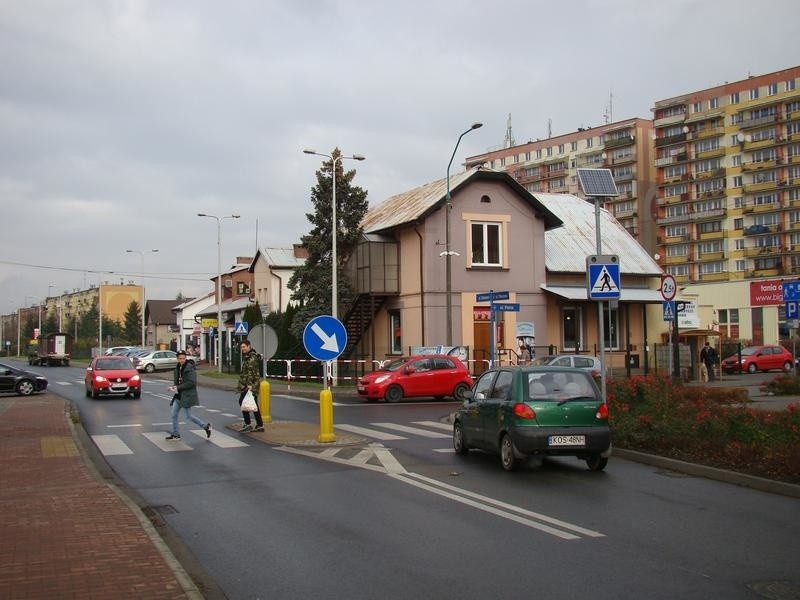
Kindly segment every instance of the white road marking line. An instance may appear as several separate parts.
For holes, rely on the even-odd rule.
[[[406,437],[357,426],[345,424],[336,424],[334,428],[366,436],[374,439],[378,439],[387,441],[408,439]]]
[[[449,424],[433,421],[415,421],[414,424],[421,425],[433,428],[438,429],[452,433],[453,429],[453,426]]]
[[[569,540],[580,539],[579,536],[556,529],[555,528],[491,506],[486,505],[465,497],[439,489],[433,486],[411,479],[415,474],[404,474],[388,473],[388,476],[408,484],[466,505],[502,518],[505,518],[518,523],[541,531],[562,539]],[[465,493],[465,490],[458,490],[458,493]]]
[[[63,386],[69,386],[73,385],[72,382],[62,381],[57,381],[56,384]],[[81,383],[83,383],[82,381]]]
[[[427,483],[471,497],[487,504],[492,504],[502,509],[516,512],[523,515],[543,521],[562,528],[576,532],[589,537],[605,537],[605,535],[599,532],[581,527],[543,514],[531,511],[479,494],[472,492],[414,473],[408,473],[409,476]]]
[[[206,440],[221,448],[225,448],[246,447],[250,445],[238,439],[219,432],[216,430],[212,429],[212,434],[210,438],[207,438],[205,431],[201,429],[192,429],[190,432]]]
[[[373,423],[371,425],[388,429],[399,431],[424,437],[435,438],[450,438],[451,436],[446,434],[440,433],[393,423]]]
[[[231,417],[235,417],[240,416],[242,415],[236,415],[228,413],[221,413],[221,416]]]
[[[385,448],[380,444],[370,444],[370,447],[379,461],[384,467],[388,475],[403,474],[407,472],[400,462],[391,454],[390,450]]]
[[[192,447],[188,445],[181,440],[166,440],[165,432],[144,432],[143,435],[161,450],[166,452],[185,451],[191,451]]]
[[[221,411],[217,409],[213,409],[207,408],[206,409],[207,412],[216,413],[220,413]]]
[[[456,451],[452,448],[442,448],[440,449],[433,449],[433,452],[442,453],[453,453]]]
[[[282,394],[274,394],[282,398],[315,404],[319,404],[319,400],[317,399],[308,398]],[[350,405],[338,403],[334,401],[332,404],[334,406],[348,406]]]
[[[159,394],[152,392],[145,392],[147,393],[154,396],[167,400],[171,400],[173,396],[163,394]]]
[[[275,450],[327,461],[349,466],[361,468],[374,471],[381,473],[386,473],[385,468],[367,464],[352,463],[349,459],[343,459],[336,456],[328,457],[323,457],[320,453],[299,448],[285,446],[275,447]]]
[[[373,451],[369,449],[363,449],[357,454],[349,459],[351,463],[362,464],[366,464],[370,458],[371,458],[375,455]]]
[[[172,423],[170,422],[163,422],[159,423],[153,423],[150,425],[155,426],[170,426],[171,428]],[[179,421],[178,424],[180,425],[184,425],[187,424],[183,421]]]
[[[100,451],[104,456],[125,455],[133,454],[133,451],[116,435],[91,435],[92,438]]]
[[[332,457],[336,455],[339,452],[341,448],[330,448],[325,450],[320,453],[320,454],[326,457]]]
[[[140,427],[143,425],[141,424],[138,423],[134,424],[127,424],[111,425],[107,425],[107,428],[119,428],[136,427]]]

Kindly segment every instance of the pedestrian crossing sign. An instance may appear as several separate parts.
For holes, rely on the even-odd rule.
[[[620,279],[619,262],[617,256],[592,256],[587,258],[587,274],[588,296],[590,300],[619,299],[621,294],[620,283]]]
[[[673,322],[675,319],[675,301],[665,301],[662,303],[663,315],[663,320],[666,322]]]
[[[246,336],[248,333],[248,322],[236,322],[235,324],[234,335],[241,335]]]

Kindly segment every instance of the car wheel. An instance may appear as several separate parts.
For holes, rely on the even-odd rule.
[[[788,372],[787,373],[792,371],[792,366],[791,362],[787,361],[786,361],[783,368],[784,372]]]
[[[91,395],[93,399],[98,399],[100,395],[98,390],[92,389]]]
[[[384,397],[386,401],[394,403],[400,401],[403,397],[403,392],[401,387],[397,385],[391,385],[386,391]]]
[[[752,374],[756,373],[758,369],[757,368],[756,364],[753,362],[748,365],[747,369],[750,374]]]
[[[514,471],[518,464],[518,462],[515,456],[514,451],[513,442],[509,434],[504,434],[501,440],[500,447],[501,463],[504,470],[509,471]]]
[[[461,455],[468,454],[469,448],[466,443],[464,436],[462,424],[460,422],[456,421],[453,428],[453,446],[456,453]]]
[[[462,382],[456,385],[453,394],[454,399],[461,402],[465,401],[464,393],[470,389],[469,386]]]
[[[595,454],[586,459],[586,463],[589,469],[593,471],[602,471],[606,466],[608,462],[608,458],[602,456],[598,454]]]
[[[134,399],[140,399],[141,397],[141,391],[136,391],[132,393]]]
[[[85,395],[86,397],[90,397],[91,396],[91,392],[90,392],[89,388],[85,388]]]
[[[155,365],[152,363],[150,363],[145,366],[145,371],[148,373],[153,373],[155,370]]]
[[[22,379],[17,385],[16,390],[19,395],[25,396],[29,396],[35,391],[35,387],[32,381],[26,379]]]

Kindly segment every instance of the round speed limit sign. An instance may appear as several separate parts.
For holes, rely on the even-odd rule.
[[[665,301],[669,301],[673,300],[676,294],[677,288],[676,282],[675,278],[671,275],[667,274],[662,276],[660,289],[662,296]]]

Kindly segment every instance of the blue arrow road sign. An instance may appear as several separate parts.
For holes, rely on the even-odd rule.
[[[789,301],[785,303],[785,319],[796,319],[800,318],[800,302],[796,301]]]
[[[306,325],[303,335],[303,341],[305,349],[313,358],[323,361],[335,360],[343,351],[347,343],[347,334],[344,326],[340,320],[328,315],[321,315],[314,318]]]
[[[477,294],[476,299],[477,302],[487,302],[499,300],[506,300],[510,297],[508,291],[502,291],[498,292],[492,292]]]
[[[783,299],[785,302],[796,301],[800,300],[800,281],[783,281],[782,284],[782,289]]]
[[[520,312],[520,303],[495,303],[492,305],[492,309],[497,312]]]

